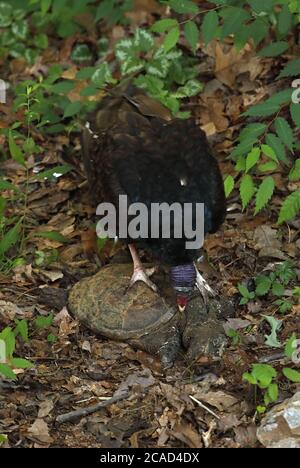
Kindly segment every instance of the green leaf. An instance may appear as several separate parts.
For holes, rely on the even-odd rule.
[[[83,80],[91,78],[94,73],[95,73],[96,69],[96,67],[85,67],[83,68],[77,72],[76,77],[76,79]]]
[[[281,283],[277,281],[278,282],[274,282],[274,284],[272,286],[272,291],[273,295],[280,297],[282,297],[284,295],[285,289],[283,285]]]
[[[19,239],[20,228],[21,224],[21,220],[19,220],[2,238],[0,241],[0,257],[4,255],[7,251],[17,243]]]
[[[271,160],[276,162],[277,163],[278,163],[278,159],[275,153],[275,152],[270,146],[263,144],[261,147],[262,152],[271,159]]]
[[[1,2],[0,5],[0,28],[5,28],[11,25],[12,22],[12,18],[13,8],[9,3],[5,2]]]
[[[246,208],[254,195],[255,191],[255,186],[252,177],[248,174],[247,174],[243,176],[240,186],[240,194],[242,202],[242,206],[243,210]]]
[[[300,158],[298,158],[295,162],[294,166],[291,170],[289,176],[289,180],[293,182],[298,181],[300,180]],[[1,187],[1,183],[0,181],[0,185]]]
[[[247,156],[246,161],[246,172],[248,172],[256,165],[260,158],[261,151],[260,148],[256,147],[257,148],[253,148]]]
[[[19,146],[16,144],[11,130],[9,132],[9,147],[10,153],[13,159],[17,162],[24,167],[26,167],[25,160],[23,153]]]
[[[70,102],[65,109],[64,112],[63,119],[68,118],[73,116],[79,113],[82,107],[82,105],[80,101],[76,101],[74,102]]]
[[[51,90],[53,93],[58,94],[68,94],[74,87],[75,86],[74,81],[70,80],[61,80],[61,81],[52,85]]]
[[[295,218],[300,211],[300,190],[297,190],[289,195],[284,201],[280,211],[278,222],[278,224],[281,224],[294,218]]]
[[[225,195],[227,199],[233,190],[235,185],[234,178],[230,175],[228,175],[224,181],[224,185]]]
[[[290,110],[291,116],[297,128],[300,128],[300,105],[298,104],[292,103],[290,106]]]
[[[11,364],[14,368],[21,369],[29,369],[34,367],[34,364],[31,362],[25,359],[19,358],[14,358],[11,360]]]
[[[278,400],[279,392],[278,385],[274,383],[272,384],[270,384],[268,388],[268,395],[270,398],[271,402],[276,402]]]
[[[256,295],[261,296],[265,296],[269,291],[271,287],[272,283],[272,282],[269,277],[263,276],[261,276],[256,278]]]
[[[164,40],[163,46],[165,51],[166,52],[167,52],[172,49],[176,45],[180,35],[180,32],[179,27],[174,27],[168,32]]]
[[[289,46],[287,42],[283,41],[277,41],[279,42],[274,42],[263,48],[258,54],[259,56],[264,57],[273,57],[281,55],[281,54],[287,50]]]
[[[154,38],[153,36],[148,30],[140,28],[137,28],[135,32],[134,41],[134,46],[137,47],[140,52],[149,52],[154,46]]]
[[[44,17],[45,15],[49,10],[51,6],[52,2],[52,0],[41,0],[41,12]]]
[[[274,114],[279,110],[280,106],[279,104],[274,103],[270,103],[266,101],[267,102],[260,103],[253,106],[241,115],[252,117],[266,117],[270,116]]]
[[[274,4],[274,0],[264,0],[263,2],[260,0],[250,0],[246,3],[249,3],[255,12],[256,13],[268,12],[269,13],[273,10]]]
[[[0,448],[6,441],[7,443],[8,438],[7,435],[1,434],[0,435]]]
[[[14,322],[16,322],[16,326],[14,332],[16,337],[17,335],[18,337],[19,333],[25,343],[29,341],[28,330],[28,325],[27,320],[23,319],[24,320],[18,320],[18,319]]]
[[[253,364],[252,367],[252,373],[253,377],[257,380],[260,387],[263,388],[268,388],[270,384],[271,384],[273,379],[277,377],[277,373],[275,369],[271,366],[266,364]]]
[[[239,135],[239,140],[241,141],[247,139],[254,141],[263,134],[267,127],[267,125],[263,123],[252,123],[243,128]]]
[[[298,76],[300,73],[300,59],[296,59],[289,62],[287,64],[281,72],[278,77],[278,79],[291,76]]]
[[[184,86],[178,88],[178,90],[172,95],[177,98],[182,98],[194,96],[198,94],[203,88],[203,84],[198,81],[194,79],[187,81]]]
[[[289,160],[286,155],[286,150],[282,142],[276,135],[272,133],[268,133],[266,136],[266,143],[274,150],[278,160],[286,164],[287,165],[289,165]]]
[[[12,31],[16,37],[20,40],[24,41],[26,39],[28,32],[28,25],[26,21],[27,20],[21,19],[23,20],[14,21],[12,25]]]
[[[196,51],[199,38],[199,31],[197,26],[195,22],[193,21],[188,21],[184,26],[184,32],[186,39],[194,52]]]
[[[168,5],[176,12],[182,14],[188,13],[192,13],[196,14],[199,10],[197,5],[191,0],[169,0]]]
[[[16,191],[20,191],[18,187],[14,185],[10,182],[3,179],[0,179],[0,191],[11,190]]]
[[[39,329],[48,328],[53,324],[53,320],[54,318],[53,314],[51,314],[47,316],[38,316],[35,321],[35,327]]]
[[[292,334],[292,335],[287,341],[285,345],[285,356],[289,358],[291,360],[294,354],[297,349],[297,338],[295,333]]]
[[[12,380],[17,380],[17,378],[13,371],[11,369],[7,364],[0,363],[0,375],[4,376],[4,377],[9,379]]]
[[[217,13],[215,12],[217,11],[212,10],[205,15],[204,18],[201,29],[203,36],[204,41],[206,46],[207,46],[210,41],[214,38],[218,27],[219,22],[219,18]]]
[[[223,39],[227,37],[228,35],[233,34],[240,30],[243,25],[244,21],[249,20],[250,16],[243,8],[233,7],[229,6],[225,11],[226,13],[221,33],[221,38]]]
[[[258,170],[262,172],[273,172],[277,169],[278,165],[279,164],[273,161],[269,161],[269,162],[261,164],[258,166]]]
[[[267,176],[263,181],[259,187],[256,196],[255,212],[253,213],[256,215],[265,207],[272,196],[275,188],[275,184],[274,180],[272,176]]]
[[[251,384],[252,385],[257,385],[258,383],[256,379],[252,374],[248,373],[244,373],[243,376],[243,380],[244,380]]]
[[[290,30],[292,28],[293,18],[293,17],[288,6],[289,5],[284,5],[278,17],[278,31],[281,36],[285,36]]]
[[[295,383],[300,383],[300,372],[297,371],[289,368],[283,368],[282,373],[283,371],[284,376],[292,382]]]
[[[164,32],[169,30],[174,27],[178,26],[178,21],[174,19],[169,18],[167,19],[162,19],[154,23],[151,28],[151,31],[158,33],[164,33]]]
[[[251,151],[256,140],[256,138],[250,137],[246,139],[243,139],[234,149],[231,154],[231,157],[234,158],[237,156],[242,156],[249,153],[249,151]]]
[[[275,125],[276,132],[278,136],[281,140],[288,148],[291,151],[293,151],[293,142],[294,138],[293,131],[288,122],[284,119],[280,117],[278,117],[275,121],[274,125]]]

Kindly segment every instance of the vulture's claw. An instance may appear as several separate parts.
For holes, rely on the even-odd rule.
[[[134,270],[128,289],[130,289],[136,282],[140,281],[144,282],[147,286],[155,292],[157,293],[158,289],[156,285],[150,280],[150,278],[154,273],[156,269],[155,267],[149,268],[144,268],[140,266],[139,266],[134,269]]]

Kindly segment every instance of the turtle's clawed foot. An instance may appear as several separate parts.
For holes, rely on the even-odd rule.
[[[129,284],[128,289],[130,289],[136,282],[141,281],[143,282],[150,288],[155,292],[159,292],[157,287],[150,279],[150,278],[154,273],[157,269],[155,267],[151,268],[144,268],[141,266],[139,266],[135,268]]]
[[[205,303],[206,304],[207,304],[209,296],[214,297],[217,295],[215,291],[211,288],[207,282],[199,272],[195,264],[196,274],[196,285],[200,292],[202,296]]]

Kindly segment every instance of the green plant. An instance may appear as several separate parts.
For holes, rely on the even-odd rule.
[[[10,327],[6,327],[0,334],[0,348],[1,352],[0,359],[0,375],[12,380],[16,380],[16,374],[14,373],[14,369],[29,369],[35,366],[28,359],[18,358],[14,356],[16,344],[16,336],[20,331],[20,327],[16,332]]]
[[[260,405],[257,406],[257,412],[262,413],[266,411],[266,408],[269,404],[274,403],[278,400],[279,390],[278,384],[275,380],[280,376],[273,366],[266,364],[253,364],[251,373],[243,373],[243,380],[254,386],[262,390],[263,396],[264,406]],[[286,358],[294,360],[295,354],[297,351],[297,338],[294,333],[285,343],[284,353]],[[282,376],[292,383],[300,383],[300,372],[290,367],[282,367]],[[255,395],[255,400],[257,400],[257,391]]]

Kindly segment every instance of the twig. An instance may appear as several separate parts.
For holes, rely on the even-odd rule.
[[[189,395],[190,398],[199,405],[199,406],[210,414],[217,419],[220,420],[220,418],[216,413],[211,410],[201,402],[193,396],[191,395]]]
[[[56,423],[61,424],[67,422],[71,422],[79,418],[81,418],[96,412],[105,407],[110,406],[110,405],[126,398],[130,395],[127,391],[116,395],[109,399],[105,401],[101,402],[89,407],[76,410],[60,415],[56,419]]]

